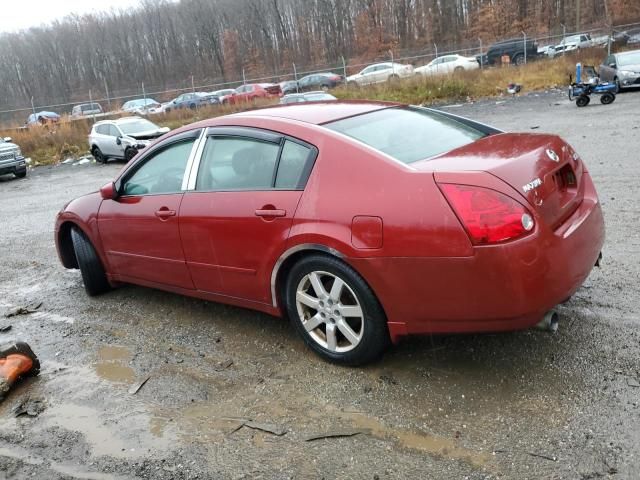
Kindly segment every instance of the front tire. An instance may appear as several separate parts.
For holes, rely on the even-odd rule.
[[[25,178],[27,174],[27,170],[25,169],[24,171],[16,172],[14,174],[16,178]]]
[[[579,107],[586,107],[590,102],[590,97],[586,95],[581,95],[577,98],[576,103],[576,105]]]
[[[105,271],[101,261],[89,239],[77,228],[71,229],[71,237],[76,257],[82,276],[85,289],[88,295],[95,296],[108,291],[111,289],[110,285],[107,279]]]
[[[286,310],[292,323],[307,345],[316,353],[324,359],[335,363],[354,366],[371,362],[380,357],[389,344],[389,336],[385,314],[375,295],[361,276],[350,266],[338,259],[322,255],[312,255],[304,258],[292,267],[287,278],[285,288]]]
[[[125,161],[128,162],[132,160],[135,156],[138,153],[136,149],[132,147],[128,147],[125,151],[124,155],[125,157]]]

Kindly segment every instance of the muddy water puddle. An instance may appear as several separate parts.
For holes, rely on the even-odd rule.
[[[133,358],[133,354],[127,348],[118,346],[104,346],[98,350],[97,355],[98,359],[94,366],[97,375],[101,378],[108,381],[116,383],[133,383],[136,378],[135,371],[127,363]]]

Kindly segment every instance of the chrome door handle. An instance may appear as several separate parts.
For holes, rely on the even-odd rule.
[[[264,217],[282,217],[286,216],[286,210],[278,209],[259,209],[255,211],[255,215],[257,216]]]

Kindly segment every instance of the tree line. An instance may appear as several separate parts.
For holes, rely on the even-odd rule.
[[[561,23],[571,32],[594,25],[610,25],[640,20],[640,2],[636,0],[179,0],[141,0],[139,8],[84,15],[72,15],[48,25],[0,35],[0,110],[29,106],[32,97],[37,105],[51,105],[87,99],[90,88],[96,97],[103,97],[108,89],[111,96],[137,94],[143,81],[149,91],[190,86],[192,74],[199,84],[238,80],[244,71],[248,78],[290,72],[294,62],[300,71],[319,65],[339,65],[343,56],[353,64],[393,53],[429,51],[436,42],[441,51],[484,40],[486,45],[495,39],[520,35],[523,29],[530,36],[561,32]]]

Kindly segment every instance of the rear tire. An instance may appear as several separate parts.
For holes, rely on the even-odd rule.
[[[590,102],[590,97],[585,95],[581,95],[577,98],[576,102],[576,105],[579,107],[586,107]]]
[[[614,102],[615,100],[615,95],[612,93],[604,93],[606,94],[602,94],[600,98],[600,102],[604,105],[608,105]]]
[[[336,258],[318,254],[303,258],[292,267],[286,280],[284,296],[286,311],[292,323],[305,342],[313,351],[324,359],[335,363],[354,366],[369,363],[380,357],[390,343],[386,317],[382,308],[375,295],[362,277],[349,265]]]
[[[93,156],[97,163],[101,163],[102,164],[106,163],[106,158],[102,152],[101,151],[99,147],[95,146],[94,146],[91,152]]]
[[[523,65],[524,63],[524,55],[522,54],[517,54],[512,58],[511,63],[517,66]]]
[[[464,71],[465,70],[464,67],[458,66],[459,67],[455,67],[454,72],[459,73]]]
[[[388,81],[391,82],[395,82],[399,80],[401,78],[396,74],[392,74],[388,77]]]
[[[92,244],[82,231],[77,228],[71,228],[71,237],[78,265],[81,272],[85,289],[88,295],[93,296],[109,291],[111,287],[107,279],[103,265]]]

